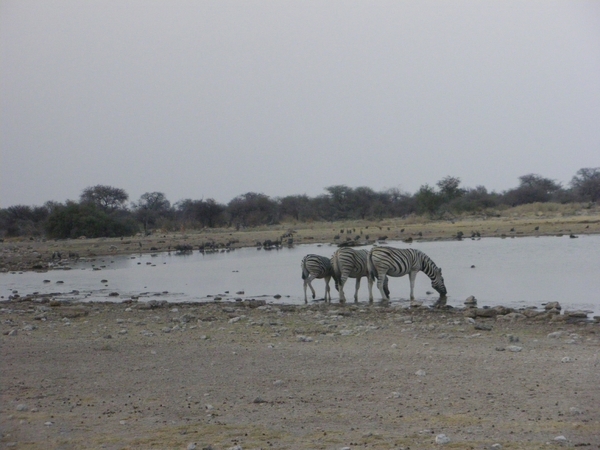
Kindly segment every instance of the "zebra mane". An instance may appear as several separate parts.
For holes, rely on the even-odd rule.
[[[435,273],[435,272],[438,268],[437,266],[431,258],[423,252],[419,251],[421,258],[422,263],[421,264],[421,271],[426,274],[429,278],[433,280]]]

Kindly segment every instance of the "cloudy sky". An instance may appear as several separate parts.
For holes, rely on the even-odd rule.
[[[497,192],[517,186],[519,176],[533,172],[566,184],[580,167],[600,167],[600,1],[242,1],[50,0],[38,1],[4,0],[0,2],[0,207],[77,199],[84,188],[99,184],[124,188],[134,201],[144,192],[161,191],[171,200],[211,198],[224,203],[245,192],[260,192],[274,197],[298,194],[320,195],[328,185],[368,186],[378,191],[394,187],[413,193],[425,182],[432,185],[447,175],[461,177],[463,187],[482,185]]]

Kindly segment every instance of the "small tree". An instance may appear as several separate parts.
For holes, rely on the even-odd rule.
[[[437,185],[440,191],[440,194],[444,202],[449,202],[463,195],[465,191],[459,187],[461,180],[457,177],[448,176],[437,182]]]
[[[439,194],[435,192],[434,188],[426,184],[420,187],[419,191],[415,192],[415,197],[417,212],[421,214],[426,213],[433,215],[439,208],[443,202],[443,197]]]
[[[142,195],[137,203],[134,203],[133,207],[134,209],[136,218],[143,224],[144,229],[144,233],[148,233],[148,227],[156,225],[157,221],[160,217],[164,217],[168,215],[170,211],[170,203],[162,192],[147,192]]]
[[[549,202],[562,188],[559,182],[549,179],[536,174],[529,174],[519,177],[520,185],[515,189],[510,190],[505,193],[505,202],[512,206],[537,202]]]
[[[572,179],[570,183],[571,186],[580,200],[596,202],[596,201],[600,200],[600,167],[594,168],[583,168],[577,171],[576,175]]]
[[[80,201],[83,203],[91,203],[106,211],[112,211],[124,208],[125,204],[128,199],[128,195],[123,189],[102,185],[98,185],[84,189],[80,197]]]

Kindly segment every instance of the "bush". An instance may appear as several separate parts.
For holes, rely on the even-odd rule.
[[[67,202],[66,205],[58,205],[50,214],[47,221],[46,230],[49,236],[53,238],[76,238],[80,236],[84,236],[92,238],[101,237],[118,237],[132,235],[139,231],[138,225],[127,212],[121,212],[109,213],[90,203],[81,204],[73,202]]]

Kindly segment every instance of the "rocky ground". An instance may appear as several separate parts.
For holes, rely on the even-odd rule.
[[[0,447],[24,449],[268,449],[418,449],[441,448],[468,449],[542,449],[564,447],[600,448],[600,324],[555,313],[520,313],[498,310],[496,314],[476,308],[458,309],[404,308],[383,304],[283,306],[267,305],[260,301],[177,305],[162,303],[82,304],[53,301],[49,296],[2,302],[0,312],[1,377],[0,388]]]

